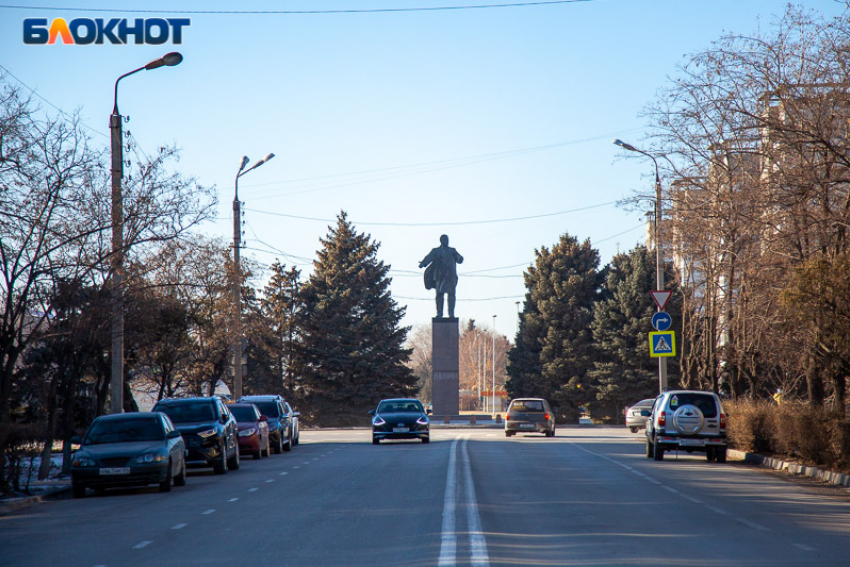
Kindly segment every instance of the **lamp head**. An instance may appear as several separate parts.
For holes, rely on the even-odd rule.
[[[265,156],[262,160],[262,163],[264,163],[275,157],[275,154],[273,153],[269,153],[269,154]]]
[[[239,172],[241,172],[246,166],[248,164],[249,160],[248,156],[243,156],[241,164],[239,168]]]
[[[180,64],[184,57],[178,52],[170,52],[162,57],[151,62],[144,66],[144,70],[150,70],[165,66],[174,66]]]
[[[619,139],[616,139],[611,142],[618,146],[626,150],[631,151],[638,152],[638,150],[633,146]]]

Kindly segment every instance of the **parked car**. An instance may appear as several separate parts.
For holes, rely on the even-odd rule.
[[[517,433],[542,433],[547,437],[554,437],[556,433],[555,417],[546,399],[539,398],[519,398],[511,401],[505,418],[505,431],[507,438]]]
[[[300,445],[300,412],[295,411],[288,402],[284,402],[285,407],[286,407],[291,425],[292,435],[292,445]]]
[[[84,498],[87,487],[99,491],[112,487],[128,487],[158,484],[161,492],[170,492],[172,484],[182,487],[186,482],[185,444],[183,439],[168,417],[158,413],[137,412],[102,416],[96,418],[89,427],[83,438],[75,437],[70,442],[82,445],[72,456],[71,476],[73,497]]]
[[[257,459],[270,456],[268,417],[261,414],[256,405],[247,403],[234,403],[228,405],[228,409],[237,421],[239,449],[241,453],[250,453]]]
[[[281,395],[250,395],[242,397],[237,401],[255,404],[263,415],[268,417],[268,426],[271,446],[275,453],[281,453],[281,451],[290,451],[298,442],[298,413],[294,412]]]
[[[663,392],[655,400],[649,417],[646,423],[646,457],[661,461],[666,451],[683,450],[689,453],[696,451],[705,453],[708,461],[716,460],[719,464],[726,462],[727,450],[726,418],[719,396],[713,392],[680,390]]]
[[[421,402],[417,399],[403,398],[381,400],[376,409],[369,412],[372,417],[372,444],[379,444],[381,440],[390,439],[419,439],[424,443],[430,443],[430,425],[428,415],[431,410],[426,411]]]
[[[162,412],[169,416],[184,438],[187,452],[187,463],[191,466],[213,467],[215,474],[225,474],[229,469],[237,470],[240,466],[237,423],[219,396],[210,397],[174,398],[160,400],[153,408],[153,412]]]
[[[627,428],[633,433],[637,432],[641,429],[645,429],[647,420],[654,402],[653,398],[642,400],[626,409],[626,415],[625,419]]]

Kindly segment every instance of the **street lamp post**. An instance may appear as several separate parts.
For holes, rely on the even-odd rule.
[[[240,177],[259,167],[274,157],[274,153],[270,153],[246,170],[246,166],[250,160],[247,156],[243,156],[241,164],[235,178],[235,190],[233,204],[233,250],[234,272],[233,276],[232,291],[234,306],[233,333],[233,341],[232,345],[234,370],[233,393],[234,399],[242,398],[243,380],[242,348],[241,303],[241,289],[242,279],[240,259],[241,239],[241,203],[238,196],[238,182]]]
[[[653,229],[653,237],[655,246],[656,258],[656,289],[660,291],[665,289],[664,275],[662,266],[661,245],[659,237],[659,228],[661,221],[661,187],[658,163],[654,156],[616,138],[612,143],[628,151],[639,153],[652,159],[655,167],[655,221]],[[667,358],[662,356],[658,358],[659,370],[659,393],[667,389],[668,382],[667,377]],[[659,306],[658,311],[663,310]]]
[[[492,391],[491,395],[492,401],[492,408],[494,415],[496,412],[496,404],[495,400],[496,396],[495,391],[496,363],[496,335],[495,322],[497,315],[493,314],[493,355],[492,364],[493,368],[492,381]]]
[[[124,335],[123,273],[124,255],[123,224],[123,193],[122,189],[123,167],[123,144],[122,119],[117,106],[118,84],[123,78],[143,70],[150,70],[165,66],[175,66],[182,62],[182,54],[175,52],[171,52],[160,58],[150,62],[144,66],[122,75],[116,80],[114,88],[114,104],[109,123],[111,138],[111,175],[112,179],[111,204],[112,237],[111,280],[110,290],[111,296],[111,402],[110,413],[123,413]]]

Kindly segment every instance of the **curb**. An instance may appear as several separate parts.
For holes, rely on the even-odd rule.
[[[48,498],[54,495],[70,491],[71,487],[70,483],[65,485],[58,485],[54,487],[42,494],[34,496],[23,497],[4,500],[0,500],[0,516],[6,515],[27,507],[44,502]]]
[[[783,470],[791,474],[813,478],[836,485],[850,487],[850,475],[785,461],[771,457],[730,449],[728,451],[730,456],[748,463],[777,470]]]

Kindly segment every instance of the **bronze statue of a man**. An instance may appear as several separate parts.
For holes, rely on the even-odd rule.
[[[425,267],[424,280],[426,289],[436,289],[436,296],[437,318],[443,318],[443,312],[444,294],[448,294],[448,303],[449,317],[454,318],[454,311],[456,299],[455,290],[458,279],[456,265],[463,262],[463,258],[455,249],[448,246],[449,239],[447,235],[441,235],[440,240],[442,246],[432,249],[420,263],[419,268]]]

